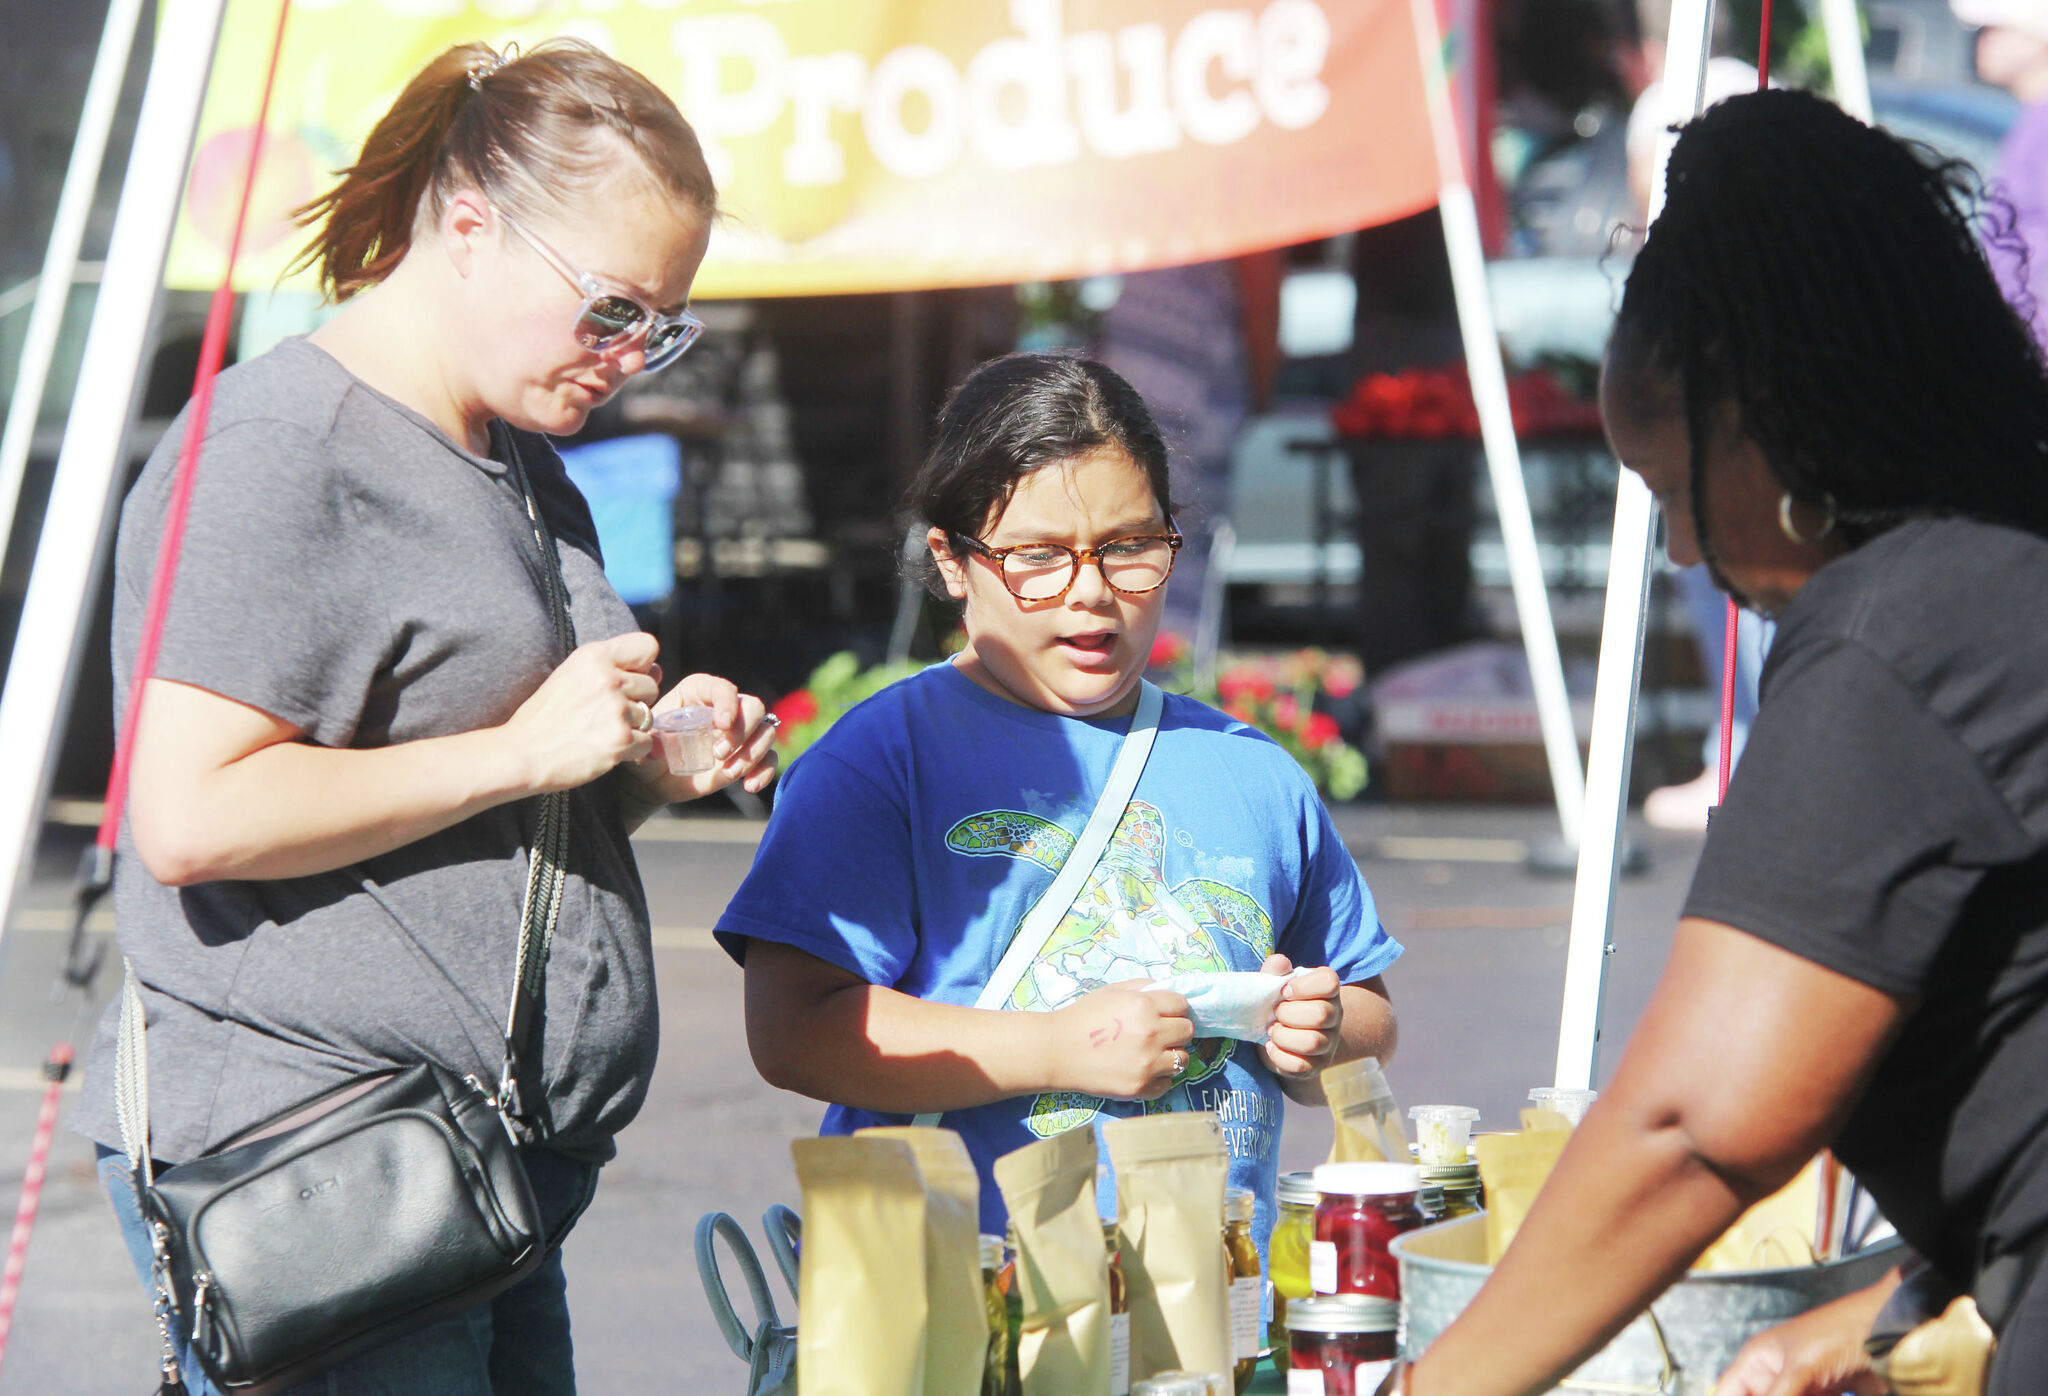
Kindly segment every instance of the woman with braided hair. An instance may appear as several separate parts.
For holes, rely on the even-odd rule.
[[[1404,1376],[1413,1396],[1505,1396],[1545,1390],[1610,1339],[1738,1217],[1828,1145],[1857,1173],[1934,1278],[1975,1299],[2000,1340],[1985,1390],[1999,1396],[2048,1391],[2048,1272],[2035,1266],[2048,1228],[2048,783],[2048,384],[2028,329],[2003,301],[1982,252],[1965,179],[1809,94],[1774,91],[1731,98],[1686,127],[1669,164],[1669,199],[1632,271],[1602,376],[1601,403],[1614,450],[1658,497],[1674,562],[1705,561],[1724,590],[1780,623],[1747,753],[1711,828],[1662,981],[1609,1084],[1483,1292]],[[1882,1390],[1861,1342],[1893,1286],[1886,1283],[1759,1341],[1717,1389],[1725,1396],[1801,1396]]]

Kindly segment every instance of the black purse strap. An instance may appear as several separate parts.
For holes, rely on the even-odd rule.
[[[527,1045],[542,996],[546,966],[558,922],[566,876],[569,823],[569,794],[558,790],[541,798],[521,915],[521,930],[512,991],[504,1032],[504,1057],[498,1084],[498,1099],[502,1112],[525,1125],[527,1121],[518,1078],[521,1055]],[[558,553],[510,428],[495,422],[492,428],[504,445],[506,456],[520,488],[530,527],[542,559],[543,587],[560,653],[558,663],[576,648],[576,636]]]

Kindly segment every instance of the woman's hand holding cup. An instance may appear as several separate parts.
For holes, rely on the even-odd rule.
[[[757,794],[775,779],[777,759],[774,744],[778,726],[758,697],[740,692],[730,680],[701,672],[687,676],[654,704],[649,723],[657,722],[663,714],[687,707],[708,708],[711,715],[711,766],[706,770],[677,772],[657,741],[651,744],[630,767],[628,773],[664,804],[692,800],[735,783]]]
[[[524,763],[528,785],[536,794],[575,788],[599,777],[624,762],[639,762],[656,749],[651,733],[651,709],[659,697],[658,643],[652,635],[632,633],[580,645],[519,707],[501,729],[516,760]]]

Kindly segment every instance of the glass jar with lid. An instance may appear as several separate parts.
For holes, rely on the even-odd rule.
[[[1290,1307],[1290,1365],[1288,1373],[1288,1396],[1373,1396],[1398,1357],[1399,1304],[1391,1299],[1352,1294],[1302,1300]]]
[[[1229,1280],[1229,1310],[1234,1362],[1233,1377],[1236,1396],[1242,1396],[1252,1382],[1263,1343],[1264,1273],[1252,1231],[1256,1199],[1250,1188],[1231,1187],[1226,1190],[1223,1244]]]
[[[1476,1163],[1442,1167],[1423,1166],[1421,1173],[1422,1186],[1439,1188],[1443,1200],[1437,1220],[1448,1220],[1479,1213],[1483,1208],[1483,1195],[1479,1167]]]
[[[1005,1261],[1005,1242],[1003,1237],[985,1234],[979,1237],[981,1266],[990,1336],[982,1386],[982,1396],[1017,1396],[1016,1387],[1007,1381],[1006,1374],[1015,1367],[1007,1314],[1008,1306],[1003,1284]]]
[[[1268,1270],[1273,1292],[1273,1311],[1267,1339],[1275,1368],[1284,1376],[1288,1368],[1288,1346],[1285,1315],[1288,1303],[1313,1296],[1309,1266],[1309,1250],[1314,1238],[1315,1212],[1319,1199],[1311,1172],[1305,1170],[1281,1174],[1277,1184],[1278,1218],[1268,1245]]]
[[[1417,1203],[1421,1169],[1411,1164],[1369,1162],[1326,1164],[1314,1170],[1315,1185],[1320,1196],[1310,1254],[1311,1284],[1317,1295],[1364,1293],[1399,1300],[1399,1274],[1390,1246],[1397,1236],[1425,1224]]]

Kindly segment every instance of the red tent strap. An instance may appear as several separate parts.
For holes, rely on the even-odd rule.
[[[290,0],[280,0],[275,30],[223,276],[211,302],[177,467],[149,595],[125,715],[110,775],[105,812],[95,844],[106,855],[114,849],[126,800],[134,744],[146,687],[155,667],[178,563],[202,445],[209,422],[215,382],[223,364],[233,308],[233,286],[283,47]]]
[[[71,944],[62,973],[65,984],[83,989],[90,986],[105,947],[85,955],[85,925],[92,909],[110,885],[113,851],[124,804],[131,753],[144,686],[154,667],[190,499],[193,478],[210,410],[213,385],[222,365],[232,305],[232,287],[281,54],[290,0],[280,0],[278,18],[223,279],[211,305],[173,492],[151,588],[136,670],[109,784],[105,813],[95,844],[81,864]],[[32,1142],[30,1160],[0,1276],[0,1360],[4,1354],[39,1205],[63,1087],[73,1061],[73,1048],[67,1040],[54,1045],[44,1065],[47,1083]]]
[[[1724,651],[1719,731],[1718,777],[1716,804],[1724,800],[1731,775],[1736,675],[1737,666],[1739,610],[1732,599],[1728,602],[1724,634]],[[1773,0],[1762,0],[1758,53],[1758,92],[1769,87]]]

